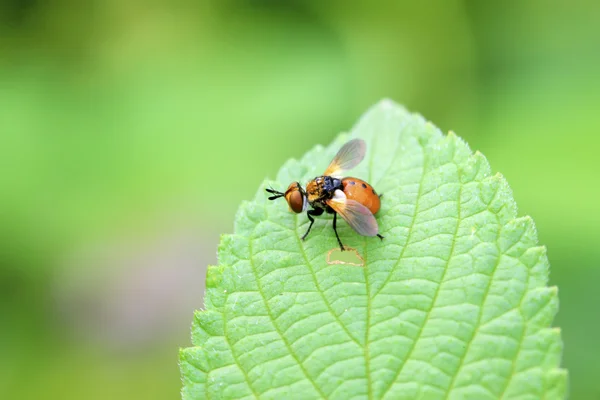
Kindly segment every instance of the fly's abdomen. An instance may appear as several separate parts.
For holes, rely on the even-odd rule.
[[[380,200],[379,196],[373,187],[366,182],[360,179],[351,177],[347,177],[342,180],[343,191],[348,199],[354,200],[362,204],[370,210],[374,214],[378,212],[380,208]]]

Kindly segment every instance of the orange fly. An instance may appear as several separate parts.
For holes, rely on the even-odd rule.
[[[378,232],[378,225],[374,215],[380,208],[380,195],[365,181],[351,177],[342,178],[341,174],[359,164],[364,158],[366,151],[366,143],[360,139],[353,139],[345,144],[338,152],[324,173],[308,182],[305,189],[297,182],[291,183],[285,192],[280,192],[270,188],[265,190],[272,195],[268,200],[274,200],[283,196],[293,212],[300,213],[306,210],[310,204],[311,208],[307,213],[310,224],[306,232],[302,237],[302,241],[307,237],[314,222],[314,217],[321,215],[325,212],[333,215],[333,229],[342,251],[344,247],[339,237],[336,227],[336,222],[338,213],[358,234],[365,236],[375,236],[384,239]]]

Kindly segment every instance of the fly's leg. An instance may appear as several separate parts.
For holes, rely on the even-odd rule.
[[[333,229],[335,233],[336,237],[341,249],[341,251],[343,251],[345,250],[343,245],[339,237],[336,226],[337,213],[334,213],[333,222]]]
[[[310,224],[306,232],[301,238],[303,241],[307,237],[315,220],[314,220],[313,216],[319,216],[323,214],[324,210],[320,208],[315,208],[317,209],[308,210],[307,212],[307,216],[310,222]]]

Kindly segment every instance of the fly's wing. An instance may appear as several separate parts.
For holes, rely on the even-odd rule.
[[[364,158],[366,151],[366,143],[361,139],[353,139],[345,144],[338,152],[326,170],[323,175],[328,176],[339,176],[343,171],[351,169],[360,163]]]
[[[359,234],[365,236],[376,236],[378,233],[378,225],[375,218],[369,209],[360,203],[354,200],[347,199],[345,195],[340,190],[336,190],[334,197],[325,202],[335,211]]]

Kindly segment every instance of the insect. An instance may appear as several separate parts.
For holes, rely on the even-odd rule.
[[[310,208],[307,213],[310,224],[306,232],[302,237],[302,241],[307,237],[314,223],[314,217],[321,215],[325,212],[333,215],[333,229],[342,252],[344,248],[337,231],[336,225],[338,213],[358,234],[365,236],[376,236],[381,239],[385,238],[378,233],[378,225],[374,215],[380,208],[380,197],[368,182],[352,177],[341,177],[341,173],[358,165],[364,158],[366,151],[366,143],[360,139],[353,139],[345,144],[337,153],[324,173],[308,182],[305,189],[297,182],[292,182],[284,193],[270,188],[265,190],[272,195],[267,199],[272,200],[284,197],[288,204],[291,211],[298,213],[305,211],[310,204]]]

